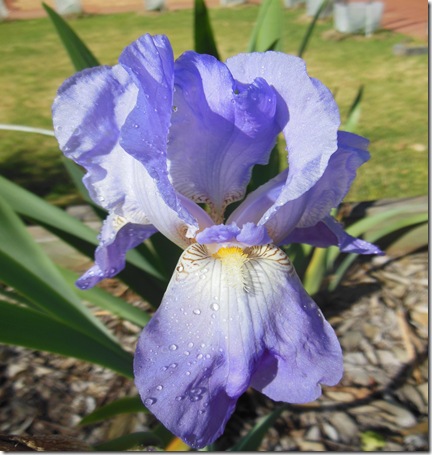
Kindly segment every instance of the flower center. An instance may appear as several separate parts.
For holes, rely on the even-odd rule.
[[[229,247],[222,247],[215,253],[212,256],[216,259],[220,260],[228,281],[231,286],[238,286],[245,289],[246,285],[245,272],[243,266],[249,259],[249,257],[242,248],[235,246],[231,246]]]

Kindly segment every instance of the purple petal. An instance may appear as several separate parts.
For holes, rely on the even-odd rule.
[[[296,199],[312,187],[320,178],[323,174],[330,158],[337,148],[337,131],[340,122],[338,109],[328,89],[318,81],[308,76],[303,60],[281,53],[268,52],[264,53],[241,54],[229,59],[227,65],[234,77],[244,83],[249,83],[259,76],[265,79],[278,93],[277,117],[286,139],[289,158],[289,170],[286,185],[282,190],[276,202],[269,210],[266,216],[271,216],[282,205],[288,201]]]
[[[267,314],[265,334],[264,338],[267,349],[252,378],[251,386],[275,400],[296,403],[304,403],[315,400],[321,393],[320,384],[335,385],[340,381],[343,373],[343,364],[341,348],[334,332],[315,303],[305,291],[294,269],[291,267],[291,273],[283,275],[279,273],[274,275],[273,284],[273,292],[267,297],[267,304],[271,309]]]
[[[310,227],[294,229],[282,242],[283,244],[298,243],[306,243],[318,247],[328,247],[334,245],[338,246],[342,252],[348,253],[367,254],[384,254],[378,247],[361,239],[354,238],[343,230],[343,226],[331,217],[327,216],[315,225]]]
[[[204,202],[210,204],[215,222],[222,222],[225,205],[242,198],[250,178],[253,165],[267,163],[271,149],[280,130],[275,121],[276,94],[263,79],[256,79],[249,85],[244,85],[235,81],[225,65],[211,56],[187,52],[176,61],[175,70],[175,111],[172,116],[169,147],[170,171],[174,185],[179,192],[196,202]]]
[[[103,279],[115,276],[125,267],[126,255],[127,251],[137,246],[157,231],[152,225],[140,225],[128,223],[116,215],[109,215],[103,225],[99,238],[100,244],[96,250],[95,257],[95,265],[77,280],[77,286],[83,289],[91,288]]]
[[[315,185],[297,199],[289,201],[278,208],[271,218],[266,220],[266,215],[258,222],[265,225],[274,243],[278,245],[286,243],[288,237],[294,228],[302,228],[314,225],[327,216],[332,209],[338,206],[348,191],[355,177],[358,167],[368,160],[369,155],[367,151],[368,141],[360,136],[344,132],[338,132],[338,149],[331,157],[325,172]],[[263,216],[272,204],[276,201],[286,185],[283,179],[289,171],[287,170],[268,182],[249,195],[243,203],[229,217],[228,222],[244,223],[249,217]]]
[[[296,402],[302,402],[316,398],[320,390],[319,383],[334,384],[340,379],[342,372],[342,357],[340,347],[332,330],[314,303],[305,293],[286,255],[279,249],[271,245],[240,248],[235,246],[223,247],[212,254],[205,245],[194,244],[183,253],[160,307],[141,335],[134,361],[135,381],[144,403],[167,428],[193,447],[198,448],[213,442],[222,432],[238,398],[250,384],[276,398],[280,399],[280,384],[287,382],[284,398]],[[268,377],[264,368],[270,355],[278,361],[270,362],[272,377]]]
[[[240,228],[234,223],[228,225],[221,224],[212,226],[207,228],[198,234],[196,237],[197,242],[204,244],[231,242],[236,240],[236,236],[241,232]]]
[[[116,209],[118,215],[125,216],[138,223],[145,217],[142,200],[130,184],[134,164],[134,160],[122,150],[118,143],[121,125],[134,105],[136,97],[136,90],[125,71],[118,67],[100,67],[82,71],[74,75],[61,86],[53,105],[53,119],[56,135],[61,149],[67,157],[72,159],[87,170],[84,182],[93,200],[107,210]],[[120,168],[124,172],[117,172]]]
[[[93,68],[76,74],[62,85],[53,106],[53,116],[56,135],[63,153],[88,170],[84,181],[93,199],[109,211],[125,218],[129,222],[136,224],[151,224],[180,247],[185,248],[198,230],[199,225],[203,228],[213,223],[209,216],[197,205],[177,194],[165,174],[165,181],[161,176],[167,169],[166,153],[159,154],[159,145],[166,148],[167,132],[158,122],[159,116],[149,107],[162,106],[163,97],[150,83],[156,84],[155,79],[164,77],[170,62],[173,67],[172,51],[165,37],[152,38],[147,35],[126,48],[121,58],[123,66]],[[138,142],[133,120],[135,115],[139,117],[139,126],[149,134],[148,141],[153,141],[154,148],[147,148]],[[118,142],[124,133],[137,146],[136,155],[126,152]],[[145,90],[152,89],[146,106],[142,100],[147,94],[138,84],[145,84]],[[144,157],[151,163],[146,168],[140,160]],[[168,114],[162,116],[169,124],[170,106]],[[162,174],[156,174],[153,168],[158,169]],[[125,65],[135,63],[132,69]],[[134,72],[139,71],[140,80]],[[156,60],[160,56],[159,67]],[[146,72],[141,68],[146,65]]]
[[[158,191],[162,197],[165,204],[176,213],[188,225],[197,227],[196,221],[182,205],[170,181],[168,173],[167,153],[168,133],[170,127],[173,103],[174,79],[174,61],[171,45],[165,36],[156,36],[144,35],[126,48],[121,55],[119,61],[129,74],[138,88],[138,92],[136,104],[121,129],[121,138],[120,142],[124,150],[145,166],[149,176],[156,184]],[[149,218],[153,218],[152,214],[148,214]]]
[[[206,244],[219,244],[233,242],[239,242],[243,244],[253,246],[271,243],[271,240],[264,226],[257,226],[252,223],[247,223],[240,228],[235,223],[224,225],[225,224],[214,225],[205,229],[196,236],[197,243]]]

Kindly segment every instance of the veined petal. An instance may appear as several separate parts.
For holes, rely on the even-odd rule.
[[[356,175],[358,167],[370,158],[367,149],[369,142],[365,138],[346,132],[338,132],[338,149],[331,157],[328,165],[322,177],[306,192],[298,198],[287,202],[280,207],[269,219],[267,211],[278,199],[285,186],[285,176],[289,173],[288,169],[250,194],[242,204],[229,217],[228,222],[234,222],[241,224],[253,216],[258,224],[262,224],[266,227],[273,242],[278,245],[286,243],[290,233],[296,228],[302,228],[316,225],[321,220],[329,215],[331,209],[338,206],[348,191]]]
[[[120,127],[135,103],[137,90],[124,70],[119,67],[98,67],[83,71],[73,76],[62,85],[53,104],[53,120],[55,132],[61,149],[66,156],[85,168],[87,173],[83,180],[93,200],[109,211],[114,211],[119,215],[128,218],[130,222],[141,223],[145,216],[142,200],[134,190],[128,171],[135,165],[133,158],[126,154],[119,145]],[[117,172],[121,168],[123,172]]]
[[[94,286],[103,279],[115,276],[125,267],[125,260],[127,251],[137,246],[157,231],[151,224],[135,224],[127,222],[124,218],[114,214],[110,214],[104,223],[99,237],[100,243],[95,253],[95,265],[77,280],[77,286],[82,289],[86,289]]]
[[[306,296],[291,264],[284,252],[271,245],[242,248],[236,246],[222,247],[212,253],[205,245],[193,244],[183,253],[160,307],[140,337],[134,362],[136,384],[144,403],[168,429],[197,449],[214,441],[221,433],[234,408],[237,399],[251,383],[271,396],[280,396],[271,389],[279,389],[279,382],[288,381],[286,397],[293,401],[302,402],[316,398],[320,390],[319,383],[333,384],[341,378],[342,360],[339,344],[332,330],[311,299]],[[264,371],[260,375],[260,366],[270,356],[278,360],[278,371],[272,363],[272,378],[268,378]],[[296,379],[301,380],[302,393],[294,393]],[[286,370],[289,365],[298,372]],[[302,364],[303,354],[306,358]]]
[[[217,223],[223,221],[223,211],[228,204],[242,198],[250,178],[253,165],[267,163],[271,149],[280,130],[275,120],[276,104],[276,94],[263,79],[257,79],[246,85],[239,83],[233,79],[226,66],[213,57],[186,51],[175,63],[175,85],[174,106],[168,152],[170,163],[169,171],[175,188],[182,194],[196,202],[209,203],[213,218]]]
[[[337,131],[340,122],[338,108],[329,90],[318,81],[308,76],[305,66],[304,61],[297,57],[275,52],[241,54],[227,60],[227,65],[235,78],[244,83],[250,83],[258,77],[264,78],[276,91],[278,95],[277,117],[284,134],[287,144],[289,167],[286,184],[282,189],[276,202],[269,209],[265,216],[270,217],[283,205],[288,201],[296,199],[312,187],[322,176],[328,164],[330,158],[337,148]]]
[[[167,160],[167,145],[173,104],[174,64],[172,48],[167,38],[161,35],[153,37],[149,35],[144,35],[126,48],[121,55],[119,61],[123,68],[128,72],[138,89],[136,103],[122,127],[120,142],[125,151],[131,155],[145,167],[149,176],[156,185],[159,194],[164,204],[174,211],[190,228],[198,228],[197,220],[185,209],[169,179]],[[153,223],[157,224],[157,219],[153,219],[152,213],[146,215],[151,218]]]
[[[298,243],[306,243],[318,247],[324,248],[334,245],[339,247],[341,251],[346,253],[369,254],[383,254],[383,252],[375,245],[361,239],[355,238],[345,232],[341,224],[337,222],[334,218],[328,216],[315,225],[310,227],[294,229],[281,243],[283,244]]]
[[[321,393],[320,384],[335,385],[340,381],[343,373],[343,360],[340,345],[334,332],[315,303],[304,289],[300,280],[285,254],[274,246],[263,247],[255,254],[259,259],[254,267],[255,272],[266,285],[267,291],[261,304],[267,311],[263,311],[264,339],[266,350],[251,380],[251,386],[277,401],[296,403],[303,403],[315,400]]]

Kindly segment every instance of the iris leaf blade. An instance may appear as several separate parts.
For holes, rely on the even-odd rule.
[[[116,355],[111,349],[85,334],[65,325],[45,314],[24,307],[0,301],[0,342],[7,344],[16,345],[38,350],[51,352],[101,365],[128,377],[132,377],[132,356],[126,352],[122,355]]]
[[[39,311],[103,344],[115,354],[124,355],[125,351],[120,347],[116,339],[102,323],[84,306],[74,291],[65,281],[55,266],[27,231],[24,225],[12,209],[0,198],[0,247],[0,279],[31,302]]]
[[[305,52],[312,36],[314,29],[315,31],[316,24],[320,16],[322,11],[326,8],[330,1],[331,0],[324,0],[316,12],[307,30],[299,48],[298,54],[298,57],[303,58],[303,55]]]
[[[280,0],[264,0],[261,5],[259,11],[256,24],[252,32],[248,47],[246,52],[264,52],[270,50],[276,51],[281,50],[282,24],[282,19],[283,15]]]
[[[91,424],[111,418],[120,414],[144,412],[148,412],[138,395],[133,397],[124,397],[110,403],[97,409],[83,418],[80,423],[80,425],[86,425]]]
[[[110,313],[130,322],[140,327],[144,327],[150,319],[150,316],[145,312],[135,307],[121,299],[98,287],[94,287],[94,288],[83,291],[76,289],[76,293],[82,300],[87,301],[96,306],[110,312]],[[72,286],[78,277],[75,273],[63,268],[60,269],[62,275],[68,283]]]
[[[99,62],[93,54],[66,21],[50,7],[46,4],[42,3],[43,8],[44,8],[53,24],[70,58],[76,71],[79,71],[91,67],[100,66]]]
[[[151,432],[137,432],[122,436],[112,440],[104,442],[94,446],[95,450],[100,451],[122,451],[130,449],[141,446],[152,446],[160,444],[160,440]]]
[[[220,61],[219,53],[216,44],[205,0],[194,0],[194,48],[197,53],[212,55]]]
[[[229,450],[234,451],[256,451],[261,443],[262,440],[267,432],[276,420],[285,409],[285,406],[281,406],[272,411],[270,414],[260,419],[253,429],[234,446]]]

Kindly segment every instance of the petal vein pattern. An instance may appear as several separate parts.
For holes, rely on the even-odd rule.
[[[140,337],[134,363],[136,384],[144,403],[163,423],[193,447],[202,447],[212,442],[221,434],[238,398],[251,384],[271,397],[292,402],[303,402],[315,399],[320,393],[320,383],[333,384],[339,381],[342,373],[341,351],[336,336],[314,303],[304,291],[287,256],[274,245],[241,248],[237,246],[222,246],[212,254],[205,245],[195,244],[188,247],[181,257],[160,307]],[[300,378],[303,384],[300,388],[296,381]]]
[[[265,79],[269,85],[273,87],[277,94],[277,119],[286,139],[290,172],[288,173],[286,183],[274,204],[269,208],[265,216],[269,218],[286,202],[297,198],[313,186],[325,171],[330,157],[337,149],[337,132],[340,122],[338,108],[329,90],[320,82],[308,76],[304,61],[300,58],[276,52],[266,52],[264,53],[240,54],[227,60],[227,66],[235,78],[243,83],[250,83],[258,77]]]
[[[175,91],[174,101],[175,109],[172,116],[168,152],[170,163],[170,173],[175,188],[185,196],[197,202],[206,203],[210,205],[215,223],[222,222],[224,209],[229,203],[239,200],[244,196],[253,165],[268,163],[269,154],[280,130],[275,118],[276,108],[276,93],[263,79],[258,79],[247,85],[241,84],[234,80],[225,65],[212,57],[191,52],[186,52],[175,62]],[[193,134],[185,134],[185,130],[193,131]]]

